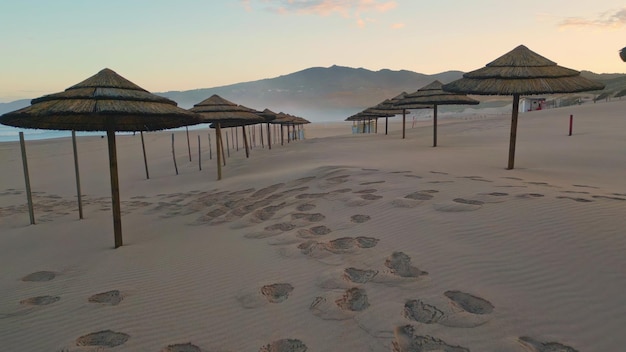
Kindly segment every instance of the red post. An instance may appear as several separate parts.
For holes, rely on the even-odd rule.
[[[569,124],[569,136],[572,136],[573,124],[573,115],[570,115]]]

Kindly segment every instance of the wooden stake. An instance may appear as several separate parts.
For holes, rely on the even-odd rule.
[[[22,156],[24,175],[25,179],[25,183],[30,220],[30,224],[35,224],[34,209],[33,205],[31,187],[29,178],[29,174],[27,160],[24,136],[23,132],[19,132],[21,152]]]
[[[246,134],[246,130],[244,125],[242,125],[243,137],[245,147],[246,157],[247,159],[249,156],[249,149],[248,140]]]
[[[210,132],[208,132],[209,149],[209,157],[211,161],[212,159],[212,150],[211,139]]]
[[[188,148],[189,161],[191,162],[192,161],[191,154],[190,143],[188,127],[186,125],[186,133]]]
[[[198,142],[198,162],[200,172],[202,170],[201,157],[201,140],[200,135],[197,136]]]
[[[75,174],[76,180],[77,194],[79,214],[79,219],[83,219],[82,198],[80,183],[79,165],[78,160],[76,140],[76,134],[74,130],[72,132],[72,136],[73,152],[74,158]]]
[[[402,126],[402,139],[405,139],[405,132],[406,126],[405,128],[406,114],[406,109],[403,109]]]
[[[110,124],[107,130],[108,145],[110,168],[111,189],[112,195],[112,209],[113,217],[114,237],[115,249],[123,245],[121,222],[121,211],[119,191],[119,186],[117,162],[116,149],[115,130]]]
[[[174,139],[175,141],[174,133],[172,133],[172,153],[173,159],[176,175],[178,175],[178,171],[177,166],[175,154]]]
[[[146,174],[146,178],[149,179],[149,174],[147,161],[145,145],[144,140],[143,131],[140,131],[140,135],[141,139],[142,147],[144,162]]]
[[[220,150],[221,144],[221,131],[220,124],[221,123],[217,122],[216,129],[216,149],[217,159],[216,157],[217,163],[217,180],[221,180],[222,178],[222,162],[221,160],[222,154]]]
[[[271,130],[270,123],[265,124],[267,125],[267,139],[268,149],[272,150],[271,149]]]
[[[437,107],[436,103],[433,107],[433,147],[436,147],[437,145]]]
[[[225,135],[226,139],[226,144],[227,156],[230,157],[230,150],[228,134],[226,131]],[[232,128],[231,131],[232,132]],[[232,137],[232,133],[231,134]]]

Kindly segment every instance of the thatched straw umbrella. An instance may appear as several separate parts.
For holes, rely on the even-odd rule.
[[[486,65],[486,67],[465,73],[461,79],[442,86],[443,90],[450,92],[483,95],[513,95],[513,103],[509,153],[509,157],[507,169],[514,169],[515,148],[519,102],[520,95],[565,93],[572,93],[603,89],[605,85],[592,81],[580,76],[580,72],[567,68],[562,67],[521,45]]]
[[[622,59],[622,61],[626,62],[626,47],[622,48],[619,54],[621,59]]]
[[[363,121],[363,132],[365,132],[365,121],[377,120],[378,118],[395,116],[395,114],[378,110],[379,111],[369,108],[348,117],[344,121],[350,121],[357,122]]]
[[[258,123],[265,120],[257,114],[257,111],[231,102],[216,95],[212,96],[195,105],[190,111],[200,114],[204,122],[209,123],[215,123],[216,131],[217,170],[218,174],[217,180],[221,180],[222,176],[222,155],[223,157],[221,130],[221,125],[227,125],[231,127],[241,126],[243,130],[243,135],[246,151],[246,156],[249,157],[249,149],[244,125],[254,123]]]
[[[85,131],[106,131],[108,142],[115,244],[115,248],[122,246],[121,217],[115,135],[116,131],[153,131],[201,123],[199,115],[177,107],[176,102],[150,93],[109,69],[104,69],[95,75],[61,92],[44,96],[31,101],[31,106],[0,116],[0,123],[14,127],[62,130]]]
[[[377,113],[385,114],[385,121],[385,135],[389,134],[388,133],[388,118],[400,114],[404,114],[405,117],[407,112],[405,109],[396,107],[394,104],[394,100],[390,99],[387,99],[382,102],[366,110],[370,112]],[[403,95],[407,93],[402,93]]]
[[[437,147],[437,105],[474,105],[479,104],[479,101],[465,96],[467,95],[448,92],[444,92],[442,89],[442,83],[436,80],[431,83],[417,90],[416,92],[406,95],[401,99],[395,103],[395,106],[402,107],[403,105],[428,104],[433,106],[433,147]]]
[[[271,149],[271,131],[270,122],[276,119],[278,114],[267,108],[262,111],[262,112],[258,113],[258,115],[264,118],[267,126],[267,138],[268,148]]]

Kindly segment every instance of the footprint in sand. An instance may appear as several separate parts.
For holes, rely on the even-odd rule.
[[[417,268],[418,267],[411,266],[411,258],[403,252],[393,252],[385,261],[385,266],[391,269],[391,273],[398,276],[403,277],[417,277],[425,275],[428,275],[428,273]]]
[[[364,270],[351,267],[344,270],[343,277],[347,280],[356,283],[362,283],[360,284],[366,283],[376,276],[379,272],[376,270]]]
[[[466,293],[459,291],[447,291],[443,294],[447,297],[458,307],[469,313],[481,315],[485,314],[489,314],[493,312],[494,306],[488,301],[482,298]]]
[[[310,222],[317,222],[321,221],[325,219],[325,215],[318,213],[292,213],[291,216],[292,220],[302,220]]]
[[[426,335],[423,336],[419,335],[415,335],[415,329],[412,325],[398,326],[394,330],[394,335],[395,339],[392,343],[392,351],[397,352],[421,352],[432,351],[455,352],[469,352],[470,350],[464,347],[451,345],[442,340]]]
[[[254,218],[260,221],[264,221],[268,220],[274,216],[276,212],[287,206],[287,202],[283,202],[277,205],[275,205],[267,206],[261,209],[257,210],[253,213]]]
[[[21,279],[22,281],[31,282],[42,282],[49,281],[55,278],[56,277],[56,273],[51,271],[38,271],[40,272],[35,272],[27,275],[25,276]]]
[[[449,306],[442,305],[441,309],[434,305],[428,304],[418,299],[406,301],[402,315],[407,319],[425,324],[437,324],[448,327],[467,328],[476,327],[484,324],[489,320],[489,316],[481,315],[471,314],[464,310],[461,311],[457,308],[450,309]]]
[[[119,304],[123,300],[123,296],[121,295],[119,290],[113,290],[93,295],[87,299],[92,303],[98,303],[112,305],[114,306]]]
[[[383,197],[378,195],[372,194],[364,194],[359,197],[365,200],[377,200],[383,198]]]
[[[261,292],[266,298],[268,302],[273,303],[280,303],[286,300],[294,289],[292,285],[288,283],[278,283],[274,284],[266,285],[261,288]]]
[[[357,215],[351,215],[351,222],[356,223],[363,223],[368,221],[372,218],[368,215],[355,214]]]
[[[429,200],[433,198],[434,198],[433,193],[437,193],[439,191],[433,190],[426,190],[424,191],[417,191],[407,195],[403,198],[415,200]]]
[[[415,321],[426,324],[432,324],[437,323],[444,317],[444,313],[436,307],[425,303],[420,300],[410,300],[405,303],[403,314],[407,319]]]
[[[611,200],[626,201],[626,198],[617,197],[609,196],[597,195],[593,195],[592,198],[597,199],[606,199]]]
[[[335,301],[338,307],[345,310],[354,311],[361,311],[367,309],[369,306],[367,295],[364,289],[355,287],[354,287],[347,290],[346,291],[341,298]]]
[[[540,198],[545,196],[543,194],[535,193],[525,193],[517,195],[518,198]]]
[[[444,202],[432,205],[436,211],[445,212],[461,212],[474,211],[482,208],[483,202],[479,201],[462,199],[463,198],[457,198],[450,202]]]
[[[380,181],[373,181],[363,182],[358,185],[366,185],[377,184],[384,183],[387,181],[382,180]]]
[[[309,241],[302,243],[298,246],[302,253],[315,258],[321,258],[328,255],[329,253],[338,254],[350,253],[354,252],[360,248],[372,248],[378,243],[379,239],[370,237],[359,237],[355,238],[349,237],[343,237],[324,243],[313,241]]]
[[[278,223],[272,225],[266,226],[263,231],[259,232],[251,233],[244,235],[245,238],[256,239],[262,239],[279,235],[285,232],[293,230],[297,227],[295,224],[289,223]]]
[[[378,190],[376,189],[365,189],[363,190],[355,191],[352,193],[359,194],[369,194],[378,192]]]
[[[303,212],[309,211],[315,208],[316,206],[315,204],[307,203],[299,205],[296,208],[298,211]]]
[[[160,352],[202,352],[202,350],[197,346],[190,343],[186,343],[184,344],[177,344],[169,345],[161,350]]]
[[[324,296],[319,296],[315,298],[309,307],[312,314],[324,320],[344,320],[352,318],[356,312],[361,312],[369,307],[368,299],[365,290],[354,287],[345,290],[340,298],[336,299],[332,296],[337,294],[330,293]]]
[[[520,343],[527,351],[532,352],[578,352],[577,350],[569,346],[564,345],[560,343],[555,342],[551,342],[543,343],[530,337],[524,336],[517,339]]]
[[[271,194],[272,193],[284,186],[284,184],[282,183],[278,183],[261,189],[250,195],[250,198],[261,198]]]
[[[130,337],[130,335],[124,333],[111,331],[112,330],[106,330],[92,333],[79,337],[76,341],[76,346],[96,346],[107,347],[112,348],[124,344]]]
[[[593,200],[586,199],[584,198],[576,197],[560,196],[555,197],[558,199],[569,199],[573,200],[577,202],[586,203],[593,202]]]
[[[329,228],[323,225],[319,225],[321,226],[315,226],[308,229],[302,229],[298,230],[298,237],[305,238],[305,239],[314,238],[321,236],[326,235],[332,232]]]
[[[269,344],[262,346],[259,350],[259,352],[306,352],[308,349],[306,345],[300,340],[296,339],[283,339],[274,341]]]
[[[25,305],[35,305],[39,306],[44,305],[48,305],[56,302],[60,300],[60,297],[56,296],[36,296],[38,297],[33,297],[26,299],[20,301],[20,304]]]

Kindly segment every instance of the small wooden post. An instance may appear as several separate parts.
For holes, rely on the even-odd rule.
[[[188,148],[189,161],[191,162],[192,161],[191,154],[190,143],[188,127],[186,125],[186,132]]]
[[[235,143],[234,133],[236,132],[236,128],[232,128],[230,129],[231,133],[231,146],[233,150],[235,150],[234,141]]]
[[[222,178],[222,164],[221,157],[222,159],[221,146],[221,132],[220,123],[216,122],[216,149],[217,159],[216,157],[217,163],[217,173],[218,175],[217,180],[221,180]]]
[[[239,133],[237,131],[236,127],[235,129],[235,133],[236,145],[236,151],[239,151],[239,137],[238,139]]]
[[[226,131],[225,135],[226,139],[226,144],[227,156],[230,157],[230,148],[228,134]],[[231,131],[232,132],[232,128]],[[231,134],[232,137],[232,133]]]
[[[436,147],[437,145],[437,107],[436,103],[433,107],[433,147]]]
[[[74,130],[72,130],[72,139],[74,159],[75,173],[77,190],[77,194],[79,214],[79,219],[83,219],[82,198],[80,183],[80,179],[78,159],[77,151],[76,138],[76,134]]]
[[[271,149],[271,130],[270,123],[267,123],[267,139],[268,149],[272,150]]]
[[[146,174],[146,178],[149,179],[149,174],[147,161],[145,145],[144,140],[143,131],[140,131],[140,135],[141,139],[142,147],[144,162]]]
[[[23,132],[19,132],[21,152],[22,156],[24,175],[25,179],[25,183],[30,220],[30,224],[35,224],[34,210],[33,205],[31,187],[29,178],[29,174],[27,160],[25,144],[24,136]]]
[[[406,109],[403,109],[402,126],[402,139],[405,139],[405,132],[406,126],[405,128],[406,114]]]
[[[224,142],[221,129],[220,127],[219,139],[220,149],[220,153],[222,157],[222,162],[225,167],[226,164],[226,159],[224,146]],[[227,130],[226,133],[227,135]]]
[[[388,117],[386,117],[385,120],[385,135],[389,134],[388,133]]]
[[[211,161],[212,159],[212,150],[211,139],[210,132],[208,132],[209,149],[209,157]]]
[[[115,249],[123,245],[121,222],[121,211],[119,191],[119,185],[117,163],[116,150],[115,131],[110,122],[107,128],[107,134],[109,154],[112,198],[112,206],[114,230],[114,237]]]
[[[263,149],[264,147],[263,130],[263,128],[262,124],[259,124],[260,136],[260,142]]]
[[[514,94],[513,97],[512,118],[511,125],[510,138],[509,157],[507,169],[514,169],[514,165],[516,140],[517,127],[519,104],[519,94]]]
[[[175,141],[174,133],[172,133],[172,153],[173,159],[176,175],[178,175],[178,171],[177,166],[175,154],[174,139]]]
[[[569,136],[572,136],[573,128],[573,115],[570,115],[569,122]]]
[[[246,156],[247,159],[249,156],[249,149],[248,138],[247,140],[245,125],[241,125],[243,134],[242,136],[244,141]]]
[[[200,135],[197,136],[198,142],[198,162],[200,172],[202,170],[201,157],[201,140]]]

